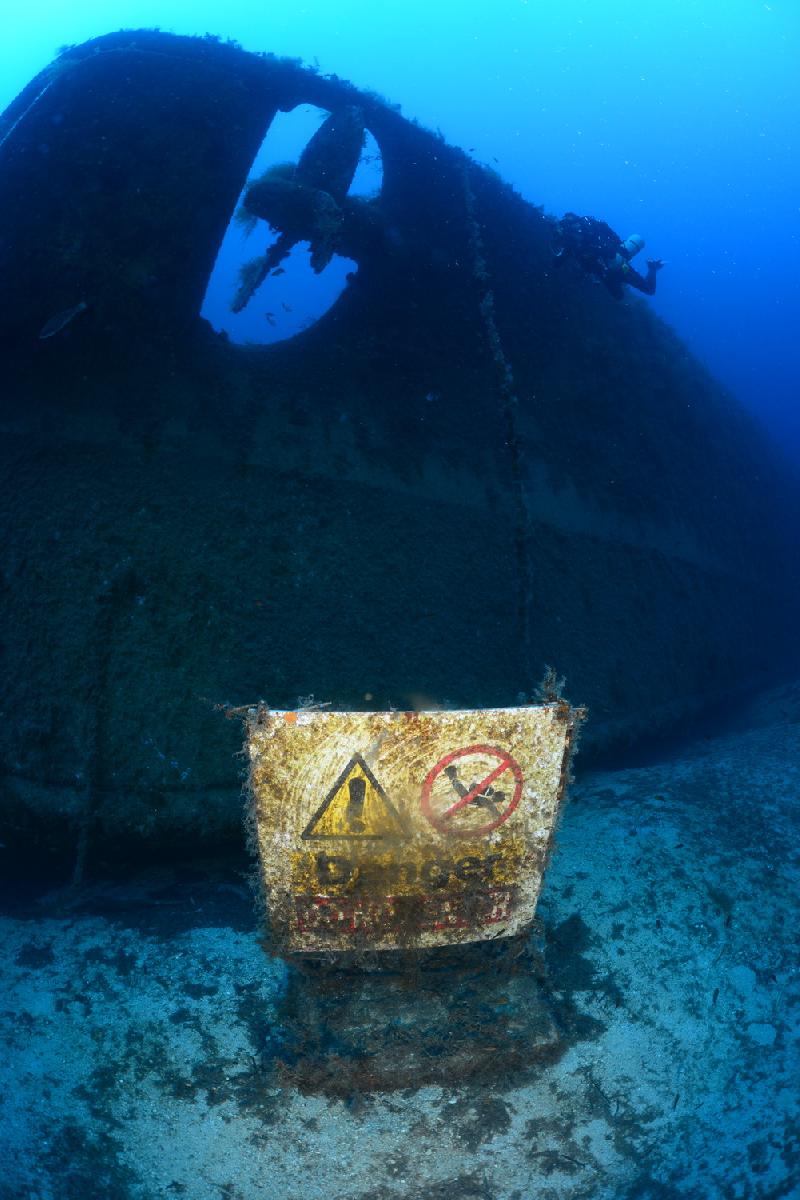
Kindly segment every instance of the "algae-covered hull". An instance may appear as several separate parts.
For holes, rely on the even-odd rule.
[[[66,51],[22,93],[0,120],[0,323],[5,381],[2,396],[4,722],[0,728],[8,843],[98,854],[121,838],[178,847],[238,833],[241,805],[237,732],[214,708],[263,698],[289,710],[310,693],[339,707],[504,706],[530,696],[547,663],[568,677],[570,695],[589,705],[588,747],[651,731],[782,664],[790,648],[797,555],[788,528],[798,490],[758,431],[642,302],[619,304],[581,277],[551,270],[552,221],[490,172],[375,97],[296,65],[202,39],[125,32]],[[216,252],[259,146],[275,114],[303,103],[357,115],[379,144],[384,169],[380,196],[361,204],[307,174],[339,213],[327,233],[298,224],[323,257],[334,245],[359,268],[335,306],[309,330],[271,347],[239,347],[216,335],[198,315]]]

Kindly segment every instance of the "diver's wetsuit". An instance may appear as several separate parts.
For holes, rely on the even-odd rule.
[[[648,263],[647,275],[643,276],[631,266],[630,262],[624,262],[620,264],[612,263],[604,270],[600,277],[614,298],[623,299],[623,284],[632,287],[647,295],[654,295],[656,290],[657,267],[653,264]]]
[[[647,295],[654,295],[656,290],[656,276],[662,264],[657,260],[649,262],[646,276],[641,275],[631,264],[629,254],[621,238],[607,224],[592,217],[580,217],[573,213],[567,213],[557,225],[557,244],[554,248],[554,263],[560,265],[572,258],[585,274],[603,282],[613,297],[618,300],[623,298],[625,284]]]

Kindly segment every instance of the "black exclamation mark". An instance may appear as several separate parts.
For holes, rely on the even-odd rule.
[[[347,811],[347,821],[350,832],[358,834],[364,831],[363,810],[365,800],[366,782],[364,778],[356,776],[350,779],[348,784],[349,792],[349,799]]]

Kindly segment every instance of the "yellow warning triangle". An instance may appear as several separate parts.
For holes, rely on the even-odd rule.
[[[302,833],[302,838],[359,838],[372,839],[405,837],[409,834],[402,818],[386,795],[367,764],[360,755],[354,755],[351,759]]]

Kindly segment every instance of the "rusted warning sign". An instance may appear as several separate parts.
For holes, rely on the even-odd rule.
[[[574,729],[583,712],[556,702],[513,709],[378,713],[248,710],[248,742],[253,815],[262,877],[275,943],[288,952],[429,947],[516,934],[532,920],[565,786]]]

